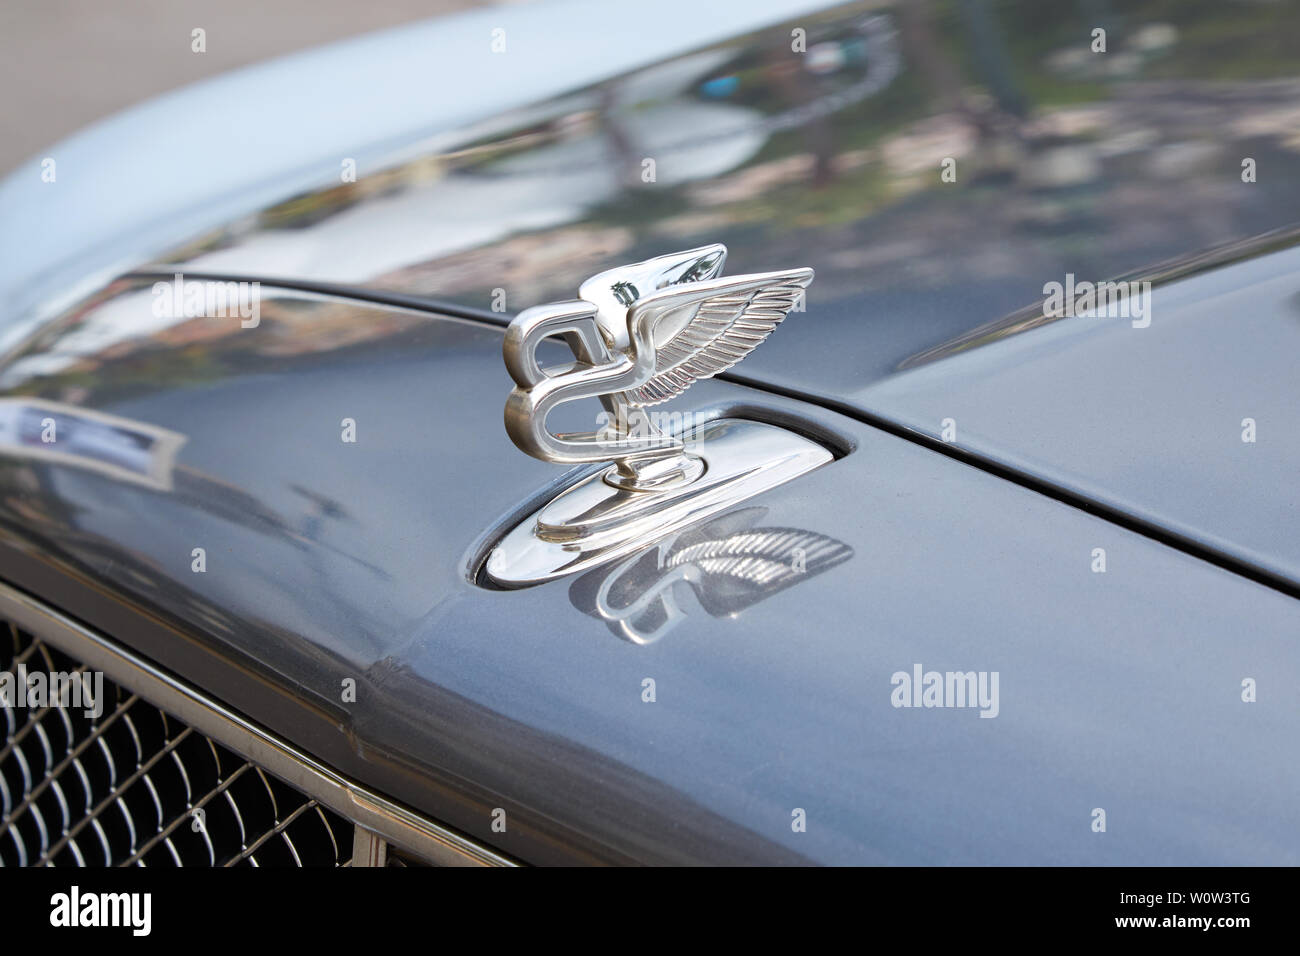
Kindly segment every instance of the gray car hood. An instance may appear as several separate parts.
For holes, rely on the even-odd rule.
[[[0,574],[135,648],[351,776],[529,862],[1297,863],[1297,657],[1296,443],[1283,437],[1295,404],[1295,254],[1289,247],[1193,274],[1155,266],[1300,220],[1300,181],[1280,175],[1240,182],[1239,156],[1286,164],[1295,64],[1227,89],[1200,82],[1196,55],[1149,56],[1119,80],[1055,74],[1047,60],[1079,29],[1078,17],[1024,13],[1033,48],[1002,51],[1030,105],[1000,88],[982,134],[903,40],[924,35],[907,8],[854,3],[782,22],[776,4],[740,3],[712,20],[668,3],[625,54],[580,31],[574,48],[530,45],[555,7],[490,10],[427,32],[366,39],[181,93],[68,141],[52,188],[25,168],[0,187],[9,342],[39,330],[4,360],[1,396],[20,424],[56,403],[182,435],[168,484],[39,454],[21,429],[10,433],[0,477]],[[573,295],[581,279],[610,266],[714,240],[728,243],[733,272],[811,265],[818,273],[807,305],[731,376],[691,389],[685,408],[805,420],[836,435],[848,454],[696,534],[776,528],[825,538],[827,562],[792,587],[752,593],[734,585],[661,588],[658,557],[625,568],[608,593],[647,601],[634,621],[601,614],[594,577],[504,593],[475,586],[472,567],[486,540],[559,481],[558,469],[522,456],[503,435],[501,327],[519,308]],[[259,329],[153,321],[148,285],[176,271],[263,280],[268,304]],[[1040,321],[1044,282],[1131,274],[1158,279],[1148,327],[1098,317]],[[914,670],[1000,673],[998,713],[894,706],[894,677]],[[211,147],[210,124],[237,129],[250,96],[281,115],[245,163]],[[796,28],[833,64],[828,74],[785,61]],[[498,16],[521,60],[486,60]],[[1220,13],[1197,7],[1176,24],[1192,39]],[[534,84],[490,76],[504,61],[524,65]],[[940,17],[936,35],[964,44],[970,30]],[[342,706],[337,689],[349,677],[361,686],[355,707]],[[1122,823],[1103,835],[1089,827],[1096,807]],[[216,561],[192,574],[190,552],[202,542]],[[341,419],[359,421],[361,442],[340,444]],[[657,194],[640,179],[644,158],[657,158]],[[161,167],[135,168],[146,135]],[[454,88],[467,108],[430,115]],[[577,23],[608,4],[563,5]],[[947,156],[958,159],[956,184],[937,179]],[[332,75],[352,99],[319,95]],[[1244,680],[1260,682],[1258,704],[1242,702]],[[450,72],[428,50],[445,40]],[[338,180],[348,157],[363,175]]]

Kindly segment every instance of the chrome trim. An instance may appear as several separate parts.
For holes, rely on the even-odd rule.
[[[661,431],[642,410],[684,393],[694,382],[712,377],[734,366],[765,340],[790,311],[802,308],[805,291],[815,276],[810,268],[720,278],[726,257],[725,245],[713,244],[607,270],[582,282],[577,300],[541,305],[524,310],[508,326],[503,347],[504,362],[516,385],[506,403],[504,427],[519,449],[542,460],[568,465],[615,460],[605,480],[619,488],[649,493],[692,483],[704,473],[700,462],[686,451],[681,438]],[[589,433],[553,433],[546,426],[547,415],[560,404],[598,397],[613,421],[604,429]],[[550,372],[543,370],[535,353],[544,339],[561,337],[573,352],[576,362]]]
[[[361,867],[385,867],[387,863],[387,856],[388,844],[383,838],[359,825],[355,827],[351,861],[350,865],[354,868]]]
[[[0,615],[110,679],[306,794],[361,828],[406,851],[438,866],[517,866],[515,862],[388,800],[339,774],[141,658],[32,597],[0,581]]]
[[[515,384],[505,407],[506,433],[521,450],[539,459],[565,465],[614,460],[604,472],[584,477],[506,535],[488,557],[484,570],[490,582],[504,588],[531,586],[623,556],[830,461],[834,456],[821,445],[775,426],[743,421],[713,422],[678,435],[659,428],[644,409],[680,395],[694,383],[729,370],[765,340],[792,310],[800,309],[814,274],[810,268],[720,278],[726,257],[725,245],[713,244],[601,272],[579,285],[579,299],[526,308],[508,325],[503,346],[504,362]],[[598,397],[611,421],[597,432],[553,433],[546,427],[548,414],[561,404]],[[547,372],[538,361],[537,348],[551,338],[564,339],[576,361]]]
[[[484,570],[490,582],[501,588],[526,587],[582,571],[647,548],[663,538],[833,461],[834,455],[824,445],[778,426],[737,418],[711,421],[689,435],[684,447],[706,467],[695,481],[655,492],[633,491],[611,485],[599,472],[582,477],[504,535],[489,555]]]

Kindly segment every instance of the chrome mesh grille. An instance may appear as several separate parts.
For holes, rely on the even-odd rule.
[[[47,701],[44,707],[19,706],[26,701],[11,698],[1,703],[3,744],[0,748],[0,865],[347,866],[352,852],[353,824],[261,769],[126,690],[104,678],[102,711],[96,718],[86,717],[83,708]],[[21,664],[28,673],[81,673],[85,668],[46,643],[0,619],[0,669],[16,676]]]

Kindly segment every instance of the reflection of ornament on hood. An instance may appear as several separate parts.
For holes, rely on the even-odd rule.
[[[734,616],[781,591],[850,559],[854,550],[843,542],[815,532],[787,527],[750,527],[768,513],[765,507],[752,507],[727,514],[612,566],[595,570],[575,580],[570,589],[570,601],[581,611],[605,621],[614,634],[636,644],[654,643],[687,616],[678,600],[688,589],[705,612],[716,618]]]

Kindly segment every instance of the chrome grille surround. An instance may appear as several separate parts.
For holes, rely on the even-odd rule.
[[[103,866],[126,865],[348,865],[352,855],[352,828],[343,818],[120,686],[104,682],[101,714],[91,718],[83,708],[50,702],[41,707],[3,706],[5,738],[0,750],[0,865]],[[85,674],[85,666],[5,621],[0,629],[0,671]]]
[[[23,593],[0,582],[0,671],[103,673],[102,710],[92,718],[77,706],[0,707],[0,865],[212,865],[383,866],[390,844],[408,860],[444,865],[514,865],[510,860],[349,781],[145,661]]]

